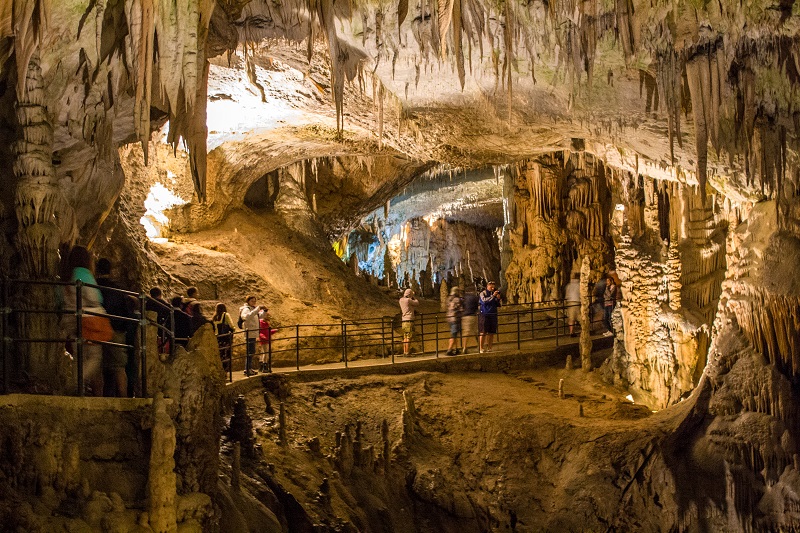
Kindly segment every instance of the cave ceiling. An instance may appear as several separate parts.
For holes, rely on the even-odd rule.
[[[32,57],[41,65],[42,96],[52,128],[53,172],[74,212],[73,233],[104,218],[124,182],[110,149],[139,140],[146,160],[152,131],[160,130],[164,141],[187,150],[197,200],[209,202],[210,221],[241,202],[249,186],[265,174],[286,165],[321,156],[391,157],[404,162],[402,172],[372,178],[393,188],[371,196],[373,206],[358,206],[362,216],[402,190],[411,178],[436,166],[459,170],[511,163],[555,151],[588,151],[617,168],[654,177],[715,188],[737,202],[781,195],[796,171],[800,52],[798,48],[798,8],[794,1],[708,2],[615,0],[493,3],[482,0],[425,0],[415,3],[238,0],[234,2],[192,1],[180,6],[171,2],[11,0],[0,6],[0,48],[4,135],[9,142],[21,126],[11,104],[25,92],[26,66]],[[91,191],[101,198],[95,213],[81,213],[76,204]],[[11,176],[11,154],[5,146],[2,172]]]

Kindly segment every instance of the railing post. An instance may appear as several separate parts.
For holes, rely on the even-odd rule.
[[[173,360],[174,358],[176,346],[175,323],[175,309],[170,304],[170,332],[171,336],[170,347],[170,360]],[[232,375],[232,346],[231,348],[231,360],[230,364],[231,368],[231,381],[233,380]]]
[[[532,300],[530,303],[531,330],[531,338],[532,342],[534,340],[535,330],[534,309],[534,305]]]
[[[439,316],[438,312],[435,316],[435,357],[438,358],[439,356]]]
[[[76,290],[76,307],[75,311],[76,317],[76,345],[77,367],[77,375],[78,395],[82,397],[86,394],[84,393],[85,386],[83,372],[84,366],[83,349],[82,320],[83,313],[82,306],[82,288],[83,284],[81,280],[76,280],[75,284]],[[98,392],[92,391],[96,394]]]
[[[394,329],[394,321],[392,320],[390,328],[391,334],[391,345],[390,349],[392,362],[393,365],[395,362],[395,350]]]
[[[424,313],[420,313],[420,327],[421,349],[421,353],[425,353],[424,326]]]
[[[299,372],[300,368],[300,354],[299,335],[300,325],[296,323],[296,368]]]
[[[10,341],[8,316],[10,312],[9,305],[8,282],[4,277],[0,282],[3,286],[0,290],[2,311],[1,323],[2,327],[2,348],[3,384],[3,393],[7,395],[10,391],[10,351],[9,347]]]
[[[147,381],[147,324],[148,324],[146,312],[146,296],[143,292],[140,296],[140,321],[139,325],[140,331],[140,360],[141,390],[142,398],[148,398]]]
[[[381,318],[381,334],[382,354],[382,358],[385,358],[387,354],[386,355],[385,333],[385,318],[383,315]]]
[[[348,367],[347,352],[347,327],[346,322],[343,318],[341,321],[342,347],[342,358],[346,369]]]
[[[233,364],[233,350],[235,339],[235,335],[233,331],[228,334],[230,338],[230,343],[227,350],[228,364],[229,382],[233,383],[233,372],[232,368]]]
[[[518,308],[516,311],[517,332],[516,330],[517,336],[517,350],[519,351],[521,348],[521,341],[520,336],[521,338],[520,323],[520,311]]]
[[[268,373],[272,373],[272,345],[271,347],[272,341],[272,333],[270,330],[270,335],[268,341],[268,358],[267,367]]]
[[[560,346],[559,345],[559,312],[558,305],[556,305],[555,323],[555,327],[556,347]]]

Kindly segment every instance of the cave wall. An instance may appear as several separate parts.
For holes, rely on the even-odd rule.
[[[622,529],[648,527],[665,530],[670,523],[686,531],[792,530],[800,526],[798,515],[798,440],[797,383],[794,346],[800,333],[797,319],[799,287],[797,277],[788,272],[800,253],[800,240],[793,229],[795,221],[777,218],[777,202],[767,201],[730,210],[725,245],[725,272],[712,330],[712,338],[704,373],[689,402],[689,410],[678,429],[655,447],[640,465],[640,480],[630,485],[626,513],[618,513],[613,526]],[[653,500],[659,501],[659,521],[647,517]]]
[[[655,408],[663,408],[678,401],[695,387],[705,366],[711,331],[721,291],[721,283],[726,271],[725,242],[729,219],[734,214],[720,195],[709,196],[704,202],[698,189],[681,184],[625,175],[619,183],[619,207],[612,220],[612,230],[616,243],[616,264],[624,300],[619,309],[618,345],[610,362],[614,375],[637,399]]]
[[[523,161],[514,168],[506,189],[508,197],[505,201],[506,223],[503,240],[506,257],[503,274],[507,288],[507,296],[510,302],[534,302],[559,299],[563,297],[563,288],[569,281],[571,272],[578,271],[583,257],[589,257],[594,281],[609,267],[612,250],[609,231],[611,207],[610,172],[603,163],[589,154],[581,152],[553,153],[538,159]]]
[[[349,234],[342,251],[343,260],[351,264],[358,262],[358,269],[364,271],[384,284],[399,282],[401,287],[418,286],[425,296],[438,296],[433,294],[433,284],[448,279],[455,284],[471,288],[475,279],[496,280],[500,269],[500,259],[497,234],[495,230],[455,220],[427,217],[413,217],[401,223],[397,229],[398,233],[393,233],[395,226],[385,226],[383,222],[373,218],[372,225],[364,226]]]

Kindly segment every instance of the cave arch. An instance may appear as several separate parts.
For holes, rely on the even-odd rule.
[[[256,210],[265,210],[273,211],[275,207],[275,202],[280,191],[279,176],[279,172],[277,169],[265,174],[250,185],[246,192],[242,203],[247,207]]]

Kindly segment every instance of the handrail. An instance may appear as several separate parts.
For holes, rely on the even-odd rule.
[[[147,315],[148,308],[156,307],[165,311],[171,308],[145,294],[97,284],[77,281],[11,279],[4,277],[0,279],[0,353],[2,372],[2,394],[12,392],[12,369],[11,354],[13,345],[54,344],[63,345],[73,342],[77,369],[77,395],[83,396],[85,392],[84,373],[86,345],[95,345],[120,348],[130,351],[129,355],[136,363],[138,395],[147,398],[147,342],[146,327],[151,326],[155,327],[160,339],[169,339],[169,344],[173,347],[175,338],[172,319],[169,328],[155,320],[151,320]],[[105,313],[83,308],[83,287],[99,290],[106,294],[113,293],[135,299],[137,304],[131,315]],[[85,318],[97,316],[103,317],[136,329],[135,341],[122,342],[91,340],[85,338]],[[53,287],[52,301],[56,302],[53,308],[42,308],[40,302],[33,302],[37,307],[13,307],[11,289],[15,288],[20,292],[26,287]],[[55,315],[59,317],[58,321],[52,321],[51,334],[59,330],[59,334],[33,338],[20,335],[13,335],[12,317],[16,317],[18,322],[35,319],[36,315],[41,316]],[[64,291],[67,287],[75,287],[75,307],[63,306]],[[68,331],[57,325],[66,316],[74,316],[75,324],[74,331]]]
[[[11,349],[13,345],[74,342],[78,369],[78,396],[84,393],[83,373],[85,345],[95,344],[127,349],[138,364],[140,395],[147,397],[147,348],[146,327],[154,327],[157,333],[159,352],[169,347],[169,355],[173,357],[176,344],[190,339],[177,337],[175,331],[176,309],[146,294],[77,281],[15,280],[0,277],[0,351],[2,374],[2,393],[11,392]],[[403,338],[396,332],[401,322],[396,314],[317,324],[296,324],[270,327],[276,331],[265,345],[258,343],[253,357],[263,357],[265,370],[271,373],[276,366],[289,365],[300,371],[302,355],[320,353],[316,361],[337,361],[349,368],[353,360],[365,358],[389,359],[393,365],[402,353]],[[561,300],[547,300],[539,302],[523,302],[502,305],[497,313],[498,327],[496,344],[515,343],[518,349],[523,341],[554,338],[557,345],[566,330],[565,302]],[[33,308],[12,309],[10,289],[28,284],[58,288],[75,287],[75,307],[42,308],[41,304]],[[416,314],[414,321],[418,337],[412,344],[416,349],[414,355],[434,354],[437,358],[450,339],[450,330],[445,312]],[[12,318],[38,315],[75,316],[75,331],[65,339],[62,334],[31,338],[12,334]],[[83,287],[114,292],[137,300],[135,316],[120,316],[82,308]],[[103,316],[136,328],[133,344],[108,341],[91,341],[84,338],[84,320],[90,316]],[[234,367],[247,360],[247,331],[237,330],[218,337],[222,364],[229,380],[234,381]],[[462,347],[469,338],[462,331],[457,344]],[[159,318],[151,319],[147,315],[155,309]],[[250,335],[258,340],[258,331],[253,331]]]
[[[321,353],[329,356],[315,362],[331,362],[331,358],[349,368],[354,357],[382,359],[391,356],[391,364],[395,364],[402,347],[402,337],[394,334],[401,321],[395,321],[396,316],[383,315],[380,319],[374,318],[342,320],[338,323],[316,324],[297,324],[281,326],[271,325],[271,329],[276,330],[261,349],[257,348],[252,357],[265,356],[264,366],[269,374],[275,367],[292,368],[296,371],[301,371],[301,354]],[[568,334],[566,311],[568,306],[564,300],[550,300],[545,302],[526,302],[505,305],[497,312],[498,322],[497,344],[515,344],[519,350],[522,342],[553,338],[558,346],[561,336]],[[450,329],[444,312],[416,313],[414,321],[419,336],[415,342],[420,349],[413,355],[434,354],[436,358],[443,351],[442,344],[449,341]],[[229,381],[234,381],[234,366],[242,370],[242,363],[247,357],[243,352],[247,344],[247,330],[237,330],[220,337],[226,342],[225,352],[227,356],[221,356]],[[458,340],[459,346],[463,346],[465,336],[463,330]],[[258,330],[251,330],[251,336],[258,336]],[[380,327],[370,326],[380,323]]]

